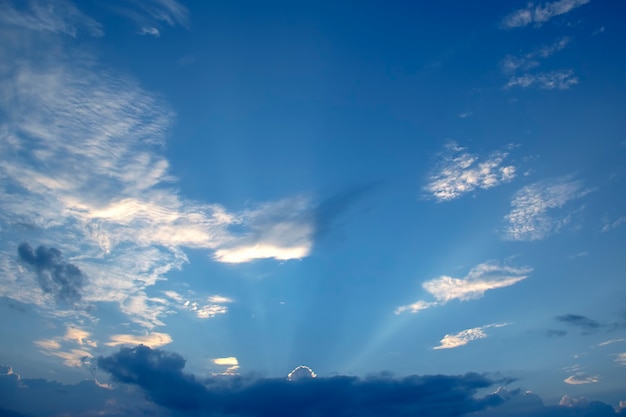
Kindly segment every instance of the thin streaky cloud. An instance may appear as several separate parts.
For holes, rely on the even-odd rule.
[[[156,348],[171,343],[173,340],[169,334],[160,332],[154,332],[143,335],[123,334],[117,334],[110,336],[110,341],[105,343],[106,346],[114,346],[137,345],[144,345],[152,348]]]
[[[626,216],[622,216],[612,221],[606,221],[601,230],[603,232],[608,232],[620,226],[625,223],[626,223]]]
[[[591,376],[584,373],[578,373],[568,377],[563,381],[567,384],[574,385],[579,385],[592,383],[596,383],[600,381],[600,379],[598,375]]]
[[[102,25],[84,14],[71,2],[63,0],[54,1],[40,0],[29,0],[20,5],[25,10],[18,10],[13,6],[11,1],[0,4],[0,21],[7,24],[17,26],[36,31],[51,32],[57,34],[64,34],[76,38],[81,31],[85,31],[93,36],[99,37],[104,35]]]
[[[514,194],[511,203],[512,209],[510,213],[505,216],[505,220],[508,224],[504,238],[508,240],[530,241],[543,239],[556,232],[571,220],[567,214],[560,210],[570,202],[583,197],[593,190],[585,188],[583,182],[575,179],[570,175],[552,179],[544,180],[525,186]]]
[[[626,339],[622,338],[618,338],[620,339],[613,339],[602,342],[597,345],[599,347],[603,347],[612,344],[626,341]]]
[[[501,69],[506,74],[514,73],[519,70],[523,70],[525,71],[540,65],[539,59],[545,59],[551,56],[555,53],[567,47],[572,41],[572,37],[562,37],[549,44],[535,49],[528,53],[520,55],[507,55],[501,62]]]
[[[434,297],[436,301],[418,301],[411,304],[398,307],[395,311],[396,315],[406,312],[415,313],[436,306],[443,305],[452,300],[466,301],[483,297],[485,293],[490,290],[511,286],[527,278],[532,271],[530,267],[517,267],[502,265],[493,262],[489,262],[478,265],[470,270],[464,278],[455,278],[447,276],[443,276],[424,282],[421,287]]]
[[[578,84],[579,80],[574,74],[573,70],[569,69],[534,74],[528,73],[518,76],[512,76],[504,87],[504,89],[510,89],[514,87],[525,88],[535,87],[547,90],[566,90]]]
[[[460,347],[468,344],[469,342],[488,337],[488,336],[485,330],[489,328],[497,328],[509,325],[511,323],[495,323],[479,327],[467,329],[454,334],[446,334],[440,342],[440,345],[433,347],[434,350],[449,349]]]
[[[424,187],[427,198],[433,198],[438,202],[451,201],[477,189],[488,189],[512,180],[516,174],[516,167],[512,165],[505,165],[504,162],[508,155],[506,152],[495,152],[482,160],[475,154],[467,152],[466,148],[458,146],[454,141],[447,144],[444,152],[440,155],[440,159],[434,172],[430,175],[428,183]]]
[[[531,3],[525,8],[514,11],[505,17],[501,22],[503,27],[508,29],[527,26],[532,23],[539,25],[548,21],[553,17],[565,14],[577,8],[590,2],[590,0],[561,0],[537,5]]]

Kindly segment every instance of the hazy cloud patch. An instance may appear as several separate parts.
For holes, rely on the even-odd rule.
[[[527,7],[522,9],[517,10],[511,13],[504,18],[501,23],[503,27],[509,29],[519,27],[524,27],[530,24],[540,25],[548,21],[554,17],[565,14],[577,8],[590,2],[590,0],[559,0],[557,1],[539,4],[528,3]]]
[[[512,165],[505,165],[504,162],[509,153],[504,152],[494,152],[482,160],[475,154],[467,152],[467,148],[461,147],[452,141],[446,145],[446,149],[441,155],[434,172],[430,176],[428,182],[424,187],[427,198],[432,198],[439,202],[454,200],[477,189],[488,189],[512,180],[516,174],[516,167]]]
[[[562,208],[572,201],[583,197],[593,190],[584,187],[582,181],[576,180],[571,176],[563,176],[558,178],[540,181],[526,186],[515,193],[511,201],[512,211],[504,218],[509,224],[505,232],[505,238],[509,240],[540,240],[557,231],[570,221],[567,211],[563,214]]]

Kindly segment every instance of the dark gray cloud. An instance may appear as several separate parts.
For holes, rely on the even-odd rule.
[[[604,327],[603,324],[595,320],[589,318],[585,316],[573,314],[567,314],[565,315],[557,316],[556,320],[578,328],[582,329],[585,334],[592,332]]]
[[[511,380],[494,381],[476,373],[454,376],[437,375],[396,378],[387,373],[363,378],[343,376],[327,378],[308,378],[292,382],[284,378],[257,378],[224,376],[201,379],[183,372],[186,361],[178,354],[141,346],[124,348],[115,354],[97,359],[97,366],[109,374],[115,382],[111,387],[92,380],[69,385],[42,379],[22,379],[9,366],[0,366],[0,416],[52,417],[61,415],[76,416],[138,416],[273,417],[291,416],[366,417],[469,416],[480,417],[610,417],[626,415],[626,410],[615,411],[607,404],[575,398],[560,405],[546,406],[539,396],[518,389],[509,391],[500,387],[495,393],[478,399],[477,391],[491,386],[495,383],[507,383]]]
[[[61,251],[52,247],[40,246],[34,251],[30,244],[25,242],[18,245],[18,254],[20,259],[25,263],[35,268],[39,285],[44,292],[53,295],[57,301],[71,305],[77,305],[81,300],[81,295],[83,287],[87,279],[85,274],[76,266],[64,260]]]
[[[460,416],[483,409],[500,401],[500,397],[490,396],[478,399],[474,397],[477,390],[491,386],[493,382],[483,375],[471,373],[458,376],[433,375],[396,378],[386,374],[364,378],[341,376],[326,378],[311,378],[295,381],[279,378],[254,379],[243,377],[218,377],[202,380],[183,372],[185,361],[180,355],[140,345],[133,348],[121,348],[118,353],[97,359],[98,367],[111,375],[115,381],[136,385],[145,391],[149,399],[162,406],[191,414],[251,417],[302,416],[363,416],[405,417],[422,415]]]

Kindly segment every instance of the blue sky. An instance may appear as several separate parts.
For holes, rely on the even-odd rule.
[[[626,77],[624,5],[600,0],[442,2],[270,2],[6,0],[0,3],[0,306],[1,411],[17,415],[170,413],[174,415],[276,415],[277,410],[264,403],[239,408],[248,399],[294,396],[313,416],[331,406],[338,415],[412,415],[418,411],[446,415],[577,415],[599,406],[614,414],[626,409],[626,261],[623,255],[626,239]],[[416,389],[415,399],[434,408],[399,408],[382,393]],[[335,398],[322,407],[315,396],[336,391],[351,399],[370,391],[380,408]],[[454,410],[424,400],[423,387],[438,391]],[[60,385],[72,400],[56,403],[53,394]],[[300,365],[299,375],[316,377],[289,381],[286,376]],[[188,397],[165,393],[167,385],[179,388]]]

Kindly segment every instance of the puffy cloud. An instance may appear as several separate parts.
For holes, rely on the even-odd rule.
[[[464,330],[458,333],[450,335],[451,334],[446,334],[440,342],[440,345],[433,348],[434,350],[456,348],[467,344],[472,341],[480,339],[487,338],[487,333],[483,330],[490,328],[504,327],[510,323],[497,323]]]
[[[18,248],[18,253],[21,260],[31,266],[35,267],[39,285],[43,292],[50,294],[59,302],[71,305],[77,305],[81,300],[81,294],[85,283],[87,279],[84,273],[76,266],[67,262],[63,259],[61,251],[51,247],[39,246],[36,251],[27,243],[21,243]]]
[[[516,168],[512,165],[504,165],[504,161],[508,155],[506,152],[495,152],[480,162],[477,155],[466,152],[466,148],[460,147],[453,142],[446,145],[446,150],[442,155],[435,172],[430,176],[429,181],[424,187],[427,196],[440,202],[453,200],[476,189],[488,189],[513,179],[516,174]]]
[[[528,267],[514,267],[490,262],[478,265],[470,270],[468,274],[463,278],[455,278],[447,276],[443,276],[427,281],[422,284],[423,289],[432,295],[436,301],[432,302],[424,301],[418,301],[412,304],[399,307],[396,310],[396,315],[407,311],[415,313],[434,306],[442,305],[452,300],[456,299],[463,301],[480,298],[483,296],[486,291],[513,285],[527,278],[532,269]]]
[[[201,380],[192,375],[183,372],[185,362],[181,355],[147,348],[143,345],[132,348],[124,348],[114,355],[98,358],[97,362],[99,367],[110,374],[115,381],[136,385],[142,388],[151,400],[168,408],[191,413],[198,410],[208,414],[222,414],[236,416],[260,416],[293,415],[297,406],[297,414],[304,417],[320,415],[349,416],[359,415],[396,417],[414,415],[460,416],[483,409],[488,405],[497,403],[492,396],[480,399],[474,397],[478,390],[489,386],[493,383],[484,376],[473,374],[454,376],[435,375],[394,378],[388,375],[374,376],[363,379],[355,377],[340,376],[328,378],[280,379],[252,379],[234,376],[229,378],[217,377]]]
[[[554,17],[568,13],[572,10],[590,2],[590,0],[557,0],[559,1],[550,2],[543,4],[538,4],[528,3],[527,7],[522,9],[516,10],[505,17],[502,22],[502,27],[507,28],[523,27],[532,23],[539,24],[545,23]]]
[[[553,179],[540,181],[526,186],[515,193],[511,202],[512,209],[510,213],[505,216],[508,226],[505,232],[505,238],[509,240],[540,240],[557,231],[571,220],[567,215],[556,216],[552,214],[570,202],[583,197],[592,190],[584,188],[582,181],[575,180],[570,176],[564,176]]]

